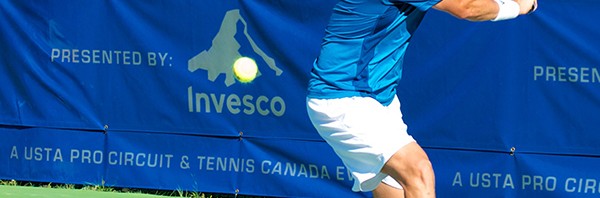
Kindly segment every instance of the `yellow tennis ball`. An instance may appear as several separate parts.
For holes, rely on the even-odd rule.
[[[256,63],[252,58],[246,57],[240,57],[234,62],[233,69],[234,74],[238,81],[242,82],[243,83],[248,83],[254,80],[257,75],[258,71],[258,68]]]

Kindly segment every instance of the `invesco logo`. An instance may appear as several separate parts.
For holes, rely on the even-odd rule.
[[[271,114],[279,117],[284,115],[286,110],[285,102],[282,97],[277,96],[270,98],[261,94],[260,96],[246,95],[240,96],[236,94],[231,94],[199,93],[194,93],[193,89],[190,85],[188,88],[188,112],[205,113],[219,113],[228,112],[232,114],[238,114],[243,113],[248,115],[252,115],[256,113],[263,116],[267,116]]]
[[[193,72],[199,69],[206,70],[208,74],[208,80],[215,82],[218,76],[225,75],[224,84],[229,87],[236,83],[232,68],[234,62],[237,58],[242,57],[239,51],[240,45],[234,36],[238,33],[237,28],[238,21],[242,23],[244,28],[243,33],[256,54],[261,57],[271,70],[273,70],[276,76],[280,76],[284,72],[276,66],[274,59],[267,55],[254,41],[247,31],[248,26],[246,22],[240,14],[238,9],[227,11],[217,35],[213,38],[212,45],[208,50],[204,50],[188,60],[188,71]],[[273,115],[279,117],[284,115],[286,108],[285,101],[279,96],[268,97],[263,95],[256,96],[252,95],[245,95],[214,93],[195,92],[192,86],[188,86],[188,111],[199,113],[220,113],[227,112],[231,114],[242,114],[253,115],[257,113],[263,116]],[[260,80],[261,73],[259,64],[259,71],[256,80]]]

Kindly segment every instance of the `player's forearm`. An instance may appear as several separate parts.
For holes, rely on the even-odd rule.
[[[501,20],[515,17],[521,14],[525,14],[531,11],[534,0],[502,0],[505,2],[499,2],[495,0],[443,0],[433,7],[439,10],[444,11],[458,18],[473,21]]]
[[[474,21],[481,21],[490,20],[495,18],[498,12],[499,8],[497,3],[493,0],[443,0],[433,7],[434,8],[448,13],[458,18],[463,19]]]

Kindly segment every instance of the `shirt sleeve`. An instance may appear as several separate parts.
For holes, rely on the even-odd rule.
[[[442,0],[380,0],[383,2],[387,4],[391,4],[404,3],[409,4],[416,7],[418,9],[424,11],[429,9],[441,1]]]

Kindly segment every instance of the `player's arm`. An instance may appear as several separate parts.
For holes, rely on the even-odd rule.
[[[532,12],[537,6],[536,0],[464,0],[443,0],[435,5],[434,8],[448,13],[458,18],[474,21],[503,20],[514,18],[520,15]]]

